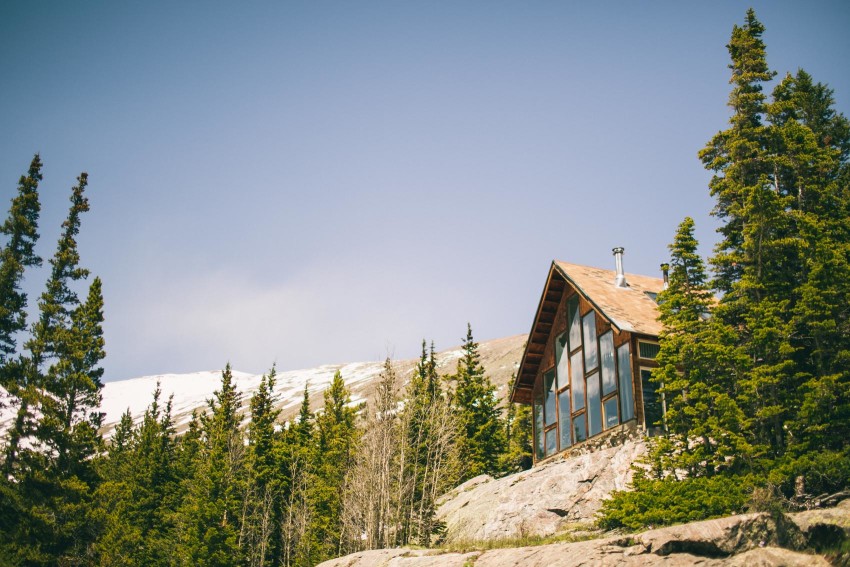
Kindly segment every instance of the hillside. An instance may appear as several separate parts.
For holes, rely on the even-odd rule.
[[[217,370],[183,374],[168,374],[143,377],[108,383],[104,386],[101,411],[105,413],[104,432],[108,435],[128,407],[135,420],[141,416],[150,402],[157,383],[161,384],[163,400],[173,394],[173,415],[178,432],[188,424],[193,410],[204,410],[206,401],[220,385],[221,371]],[[383,361],[323,365],[315,368],[279,372],[276,390],[282,420],[290,419],[298,412],[306,384],[309,391],[312,410],[320,409],[322,403],[322,393],[329,384],[337,370],[341,372],[355,404],[372,398],[376,381],[383,367]],[[497,388],[500,396],[504,396],[522,354],[526,334],[480,342],[481,361]],[[247,413],[249,399],[258,386],[261,376],[234,370],[233,374],[242,395],[243,413]],[[462,351],[457,347],[437,353],[438,368],[441,375],[453,372]],[[417,363],[417,359],[393,361],[404,383]],[[8,411],[0,416],[0,427],[5,427],[12,415]]]

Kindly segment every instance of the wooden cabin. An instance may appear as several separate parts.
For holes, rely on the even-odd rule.
[[[662,279],[622,272],[622,248],[614,248],[615,271],[555,261],[551,265],[514,384],[511,401],[533,405],[534,464],[570,449],[593,446],[594,437],[603,440],[618,431],[640,429],[651,432],[662,419],[663,406],[655,384],[649,380],[658,350],[658,336],[661,330],[656,299],[665,284]]]

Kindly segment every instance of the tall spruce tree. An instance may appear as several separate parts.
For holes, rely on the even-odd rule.
[[[341,544],[341,520],[342,492],[346,473],[350,467],[357,449],[358,432],[355,426],[355,410],[350,405],[350,396],[340,372],[337,370],[329,388],[324,391],[324,409],[316,416],[317,444],[316,461],[312,484],[312,498],[315,509],[311,530],[315,543],[314,558],[319,561],[340,555]]]
[[[79,563],[89,560],[97,530],[89,518],[92,512],[91,496],[99,481],[93,457],[101,448],[99,407],[102,370],[97,366],[103,357],[102,318],[102,298],[99,279],[92,284],[86,302],[81,305],[73,285],[88,275],[88,271],[80,267],[76,241],[82,214],[90,209],[84,193],[88,174],[82,173],[72,191],[69,214],[63,225],[46,290],[39,301],[40,315],[25,346],[29,352],[15,372],[16,415],[10,429],[5,450],[4,470],[7,479],[13,479],[18,519],[16,531],[10,539],[19,543],[12,555],[15,561],[31,564]]]
[[[313,508],[311,484],[315,468],[315,442],[313,434],[315,428],[314,417],[310,410],[309,384],[305,383],[302,401],[298,417],[287,424],[278,437],[275,446],[276,461],[281,464],[280,546],[279,551],[279,563],[287,567],[296,566],[307,566],[313,564],[313,539],[309,529],[313,521]]]
[[[772,130],[763,123],[767,108],[762,86],[775,75],[768,69],[762,37],[764,29],[751,8],[747,13],[745,26],[734,28],[728,49],[732,59],[732,90],[728,104],[733,110],[729,128],[715,136],[700,155],[706,167],[715,172],[710,183],[711,194],[718,200],[713,213],[725,223],[719,230],[723,238],[717,245],[712,262],[717,272],[715,287],[724,294],[716,311],[717,316],[738,330],[739,341],[749,357],[747,365],[739,370],[738,399],[747,417],[746,427],[753,432],[757,452],[775,456],[783,452],[787,443],[785,426],[790,417],[790,399],[799,385],[792,361],[794,346],[791,342],[791,298],[797,282],[793,276],[800,264],[799,243],[794,236],[794,225],[788,212],[794,205],[793,199],[781,186],[776,175],[777,155],[772,150]]]
[[[275,406],[276,398],[274,391],[276,380],[276,370],[274,365],[269,373],[262,376],[259,387],[250,400],[251,420],[249,428],[246,462],[247,472],[241,524],[240,541],[248,565],[260,567],[269,564],[275,564],[279,561],[278,528],[280,521],[281,476],[279,464],[276,459],[275,447],[276,439],[275,425],[280,412]]]
[[[500,459],[506,448],[505,432],[495,386],[491,382],[480,361],[478,346],[473,337],[470,324],[462,348],[463,353],[457,364],[456,374],[452,376],[455,386],[453,401],[458,418],[459,428],[457,443],[462,470],[461,481],[483,474],[497,475],[501,474]]]
[[[244,448],[243,437],[239,429],[241,418],[240,409],[240,396],[233,379],[229,363],[222,372],[221,387],[208,402],[209,413],[201,416],[201,444],[186,496],[178,512],[179,539],[177,553],[177,563],[182,565],[223,566],[241,563],[243,558],[239,544],[240,523],[242,507],[242,490],[244,478]]]
[[[174,549],[175,536],[174,517],[178,504],[178,478],[175,457],[174,429],[171,413],[171,399],[162,407],[160,403],[161,390],[158,383],[152,399],[138,427],[133,427],[129,412],[125,413],[111,440],[108,456],[103,466],[105,482],[97,489],[96,496],[99,509],[97,515],[102,525],[96,548],[98,558],[101,564],[116,565],[170,565],[175,562]]]
[[[694,220],[688,217],[680,224],[671,248],[669,287],[658,295],[660,320],[664,327],[660,337],[660,350],[656,359],[659,366],[653,373],[653,380],[659,383],[666,400],[665,424],[668,436],[654,444],[655,469],[663,473],[685,471],[688,476],[710,476],[720,471],[740,470],[752,453],[743,431],[744,414],[737,404],[735,375],[747,356],[735,343],[735,331],[721,321],[709,316],[714,303],[694,233]]]
[[[4,235],[5,243],[0,252],[0,381],[7,389],[16,387],[18,382],[8,375],[7,368],[17,351],[16,335],[26,329],[26,317],[27,297],[21,288],[25,268],[41,266],[41,258],[35,253],[35,245],[39,239],[38,226],[40,207],[38,191],[38,183],[42,180],[40,156],[36,154],[33,158],[26,176],[21,176],[18,186],[18,193],[12,201],[8,218],[0,227],[0,234]]]

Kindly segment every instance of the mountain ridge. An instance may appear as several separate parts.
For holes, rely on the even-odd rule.
[[[103,397],[100,409],[104,414],[103,433],[108,436],[128,408],[135,422],[141,418],[152,400],[158,382],[161,389],[160,404],[172,397],[172,414],[177,432],[182,431],[188,425],[193,410],[202,411],[206,408],[206,402],[220,385],[222,370],[185,373],[170,373],[146,376],[106,383],[102,391]],[[281,410],[280,419],[285,421],[293,418],[298,412],[307,386],[312,410],[317,411],[323,406],[322,392],[327,388],[336,372],[340,372],[351,395],[351,403],[355,405],[371,400],[375,385],[384,365],[384,360],[335,364],[326,364],[311,368],[278,372],[275,393],[277,401],[275,407]],[[482,364],[501,398],[505,397],[512,376],[518,366],[527,335],[522,334],[479,342],[479,351]],[[243,416],[247,417],[248,405],[251,396],[259,385],[262,375],[231,370],[238,390],[241,394]],[[454,372],[456,362],[462,354],[459,346],[435,353],[439,372],[442,376]],[[419,359],[405,359],[392,362],[401,379],[399,383],[403,387]],[[0,428],[4,427],[10,417],[7,410],[0,418]]]

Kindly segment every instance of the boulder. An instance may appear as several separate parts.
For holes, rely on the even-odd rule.
[[[645,443],[636,435],[621,444],[557,460],[501,479],[494,479],[488,476],[475,477],[451,491],[438,502],[437,520],[446,523],[446,542],[477,541],[534,536],[546,536],[561,532],[571,526],[592,523],[604,500],[615,490],[625,490],[632,476],[631,464],[645,452]]]
[[[379,550],[358,553],[323,563],[321,567],[513,567],[574,567],[594,565],[648,566],[652,565],[720,567],[726,565],[745,567],[798,566],[825,566],[831,564],[811,546],[818,543],[824,550],[836,549],[846,537],[845,530],[850,522],[850,501],[846,501],[837,507],[829,510],[816,510],[784,516],[765,513],[740,515],[651,530],[627,536],[613,536],[578,542],[488,550],[463,553],[405,549]],[[828,534],[825,541],[811,539],[813,534]]]

